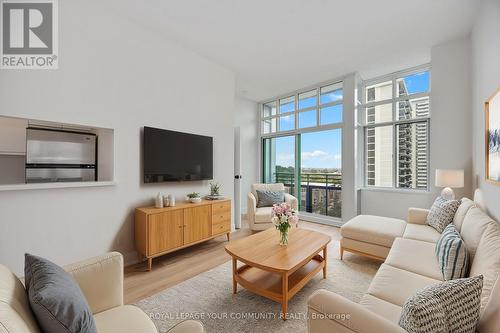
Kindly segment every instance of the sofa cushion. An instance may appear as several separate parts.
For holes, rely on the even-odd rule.
[[[402,328],[411,333],[449,332],[460,333],[474,333],[478,324],[480,309],[480,297],[482,285],[482,276],[477,277],[451,280],[427,287],[410,297],[404,305],[399,323]]]
[[[384,263],[380,267],[371,283],[368,290],[368,294],[397,305],[402,306],[410,296],[416,293],[416,291],[433,284],[441,282],[441,280],[434,279],[398,268],[392,266]]]
[[[470,260],[473,261],[478,246],[482,236],[488,225],[495,222],[477,206],[472,206],[468,211],[464,219],[460,233],[462,237],[469,252]]]
[[[262,208],[257,208],[255,212],[255,222],[256,224],[263,223],[271,223],[272,209],[272,207],[260,207]]]
[[[453,223],[459,232],[461,231],[461,226],[462,228],[463,221],[469,209],[473,206],[474,206],[474,202],[473,201],[465,197],[461,199],[461,203],[456,212],[453,221]]]
[[[444,280],[449,280],[466,277],[469,269],[469,257],[468,252],[462,239],[454,224],[451,224],[446,227],[441,236],[436,244],[435,249],[436,254],[441,272],[442,272]]]
[[[400,238],[396,238],[390,251],[385,263],[394,267],[398,268],[437,280],[442,280],[442,276],[435,253],[435,244],[427,242],[410,239]]]
[[[500,271],[500,224],[496,223],[493,223],[488,225],[478,245],[475,257],[471,264],[470,275],[471,276],[483,275],[483,290],[481,296],[481,308],[484,309],[490,297],[495,282],[499,279]]]
[[[156,333],[158,332],[155,326],[148,316],[141,310],[135,306],[131,305],[124,305],[107,310],[94,315],[96,326],[99,333],[135,333],[139,332],[144,333]]]
[[[403,238],[418,240],[427,242],[436,243],[440,235],[434,228],[428,225],[412,224],[407,224],[404,234],[403,233]]]
[[[40,331],[30,307],[26,291],[21,281],[7,267],[0,264],[0,332],[4,332],[3,329],[7,332],[39,333]]]
[[[31,308],[36,318],[38,323],[44,332],[59,333],[78,333],[82,332],[91,333],[97,333],[92,313],[83,294],[75,280],[62,268],[46,259],[28,254],[25,254],[25,270],[26,288]]]
[[[358,215],[346,223],[341,228],[341,233],[342,237],[346,237],[352,239],[384,246],[391,247],[393,242],[396,237],[400,237],[403,235],[406,224],[406,222],[399,219],[367,215]]]
[[[257,190],[257,206],[258,208],[263,207],[271,207],[275,204],[280,204],[284,202],[285,200],[284,191],[277,191],[261,190]]]
[[[369,294],[365,294],[359,303],[369,310],[397,324],[401,315],[402,308],[401,307],[391,303],[378,298]]]
[[[460,204],[460,201],[454,200],[448,200],[440,196],[434,202],[431,208],[427,217],[426,223],[436,229],[440,234],[448,224],[452,222],[456,212]]]

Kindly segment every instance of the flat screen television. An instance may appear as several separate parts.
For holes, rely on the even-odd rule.
[[[143,160],[144,182],[149,183],[175,181],[185,181],[208,180],[213,179],[213,138],[207,136],[197,135],[149,127],[144,127],[143,140]]]

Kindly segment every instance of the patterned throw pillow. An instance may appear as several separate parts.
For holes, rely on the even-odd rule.
[[[258,200],[257,203],[257,207],[271,207],[275,204],[280,204],[284,202],[284,193],[285,192],[281,191],[258,190],[257,191]]]
[[[419,291],[405,302],[399,322],[399,326],[411,333],[451,332],[456,333],[474,333],[479,319],[480,311],[480,298],[483,282],[483,276],[481,275],[476,277],[452,280],[439,283],[429,286]]]
[[[459,233],[454,225],[455,224],[449,224],[445,229],[438,240],[435,247],[435,251],[444,280],[449,280],[466,277],[468,272],[469,264],[469,257],[467,249],[464,242],[461,238]]]
[[[436,229],[440,233],[442,233],[445,227],[452,222],[454,217],[457,210],[460,205],[460,201],[454,200],[447,200],[439,196],[434,202],[427,217],[426,223]]]

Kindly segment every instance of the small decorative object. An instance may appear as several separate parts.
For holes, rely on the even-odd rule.
[[[155,200],[155,207],[158,208],[163,208],[163,198],[161,194],[162,193],[158,193]]]
[[[165,194],[164,196],[163,194],[163,206],[165,207],[169,207],[170,205],[169,199],[169,195]]]
[[[221,185],[219,183],[215,182],[211,182],[210,185],[210,194],[206,196],[206,199],[209,200],[220,200],[225,198],[221,195],[220,194]]]
[[[500,185],[500,87],[485,103],[485,110],[486,150],[485,173],[487,181],[496,185]]]
[[[169,206],[171,207],[175,207],[175,196],[173,194],[169,194],[168,196]]]
[[[288,234],[289,230],[294,223],[296,227],[298,223],[298,217],[296,212],[288,203],[282,202],[284,203],[273,205],[272,212],[272,221],[276,228],[276,229],[280,231],[280,245],[284,246],[288,245]]]
[[[188,194],[187,193],[187,197],[191,203],[199,203],[201,202],[201,198],[199,193],[197,192],[193,192]]]
[[[210,196],[219,196],[220,194],[221,185],[219,183],[215,182],[211,182],[210,185]]]

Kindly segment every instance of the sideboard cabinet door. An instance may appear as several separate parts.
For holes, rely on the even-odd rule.
[[[150,255],[164,252],[171,249],[179,247],[183,245],[183,233],[184,217],[183,210],[175,210],[173,211],[149,215],[148,221],[149,225],[149,250]]]
[[[211,237],[211,205],[206,205],[185,209],[184,210],[184,244],[187,244],[199,241]]]

